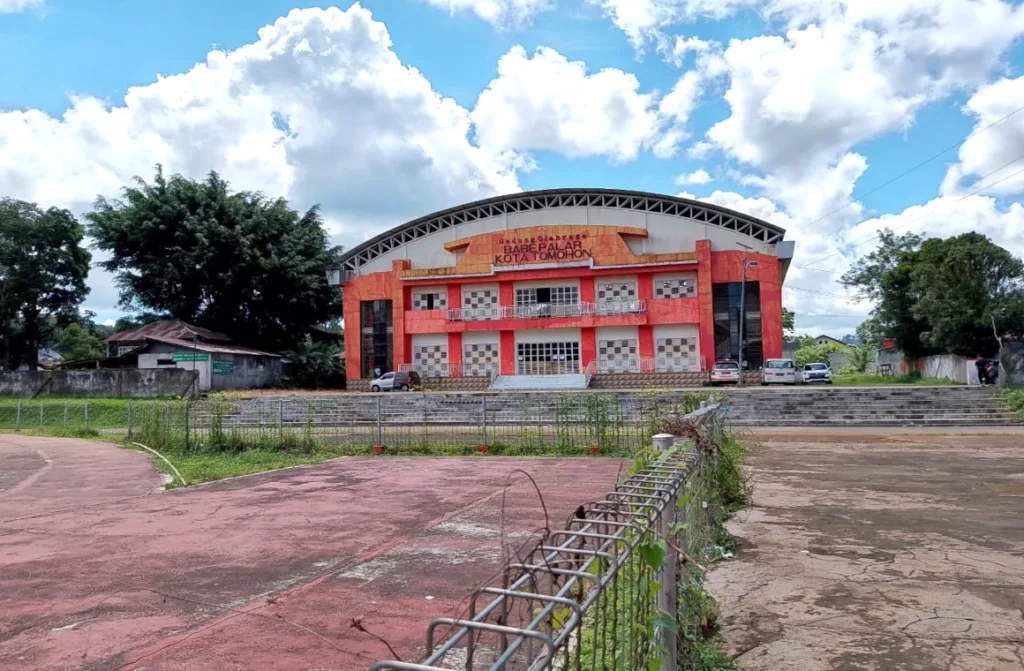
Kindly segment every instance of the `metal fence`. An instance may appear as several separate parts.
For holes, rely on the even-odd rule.
[[[184,438],[193,449],[227,444],[242,447],[264,444],[320,444],[367,451],[375,447],[402,452],[470,452],[477,449],[510,454],[552,453],[565,454],[594,452],[630,454],[648,442],[648,438],[666,416],[693,411],[708,394],[677,392],[673,394],[613,393],[583,393],[503,395],[481,394],[410,394],[350,395],[327,398],[301,398],[189,401]]]
[[[150,402],[140,401],[104,400],[48,401],[25,400],[0,404],[0,430],[35,431],[54,433],[79,433],[86,432],[107,433],[126,433],[133,424],[139,421],[139,408]]]
[[[510,561],[494,584],[473,591],[465,616],[435,618],[427,626],[425,652],[421,662],[377,661],[372,670],[439,671],[445,669],[490,670],[594,669],[632,671],[655,668],[667,670],[695,668],[703,601],[699,595],[700,568],[693,566],[708,545],[716,520],[712,475],[722,435],[721,413],[716,406],[687,416],[697,442],[676,443],[652,459],[601,500],[580,507],[565,529],[545,534],[532,549]]]

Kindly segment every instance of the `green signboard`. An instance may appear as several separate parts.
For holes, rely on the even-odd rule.
[[[183,352],[179,351],[172,354],[172,360],[175,362],[200,362],[207,361],[209,357],[208,353],[190,352]]]
[[[212,363],[212,372],[215,374],[230,374],[234,372],[235,362],[232,360],[214,360]]]

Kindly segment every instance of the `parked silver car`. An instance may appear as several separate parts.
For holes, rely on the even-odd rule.
[[[810,363],[804,365],[802,371],[803,384],[821,383],[828,384],[832,384],[832,372],[828,364],[822,363]]]

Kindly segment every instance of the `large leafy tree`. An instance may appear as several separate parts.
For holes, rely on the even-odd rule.
[[[918,299],[914,309],[915,316],[928,322],[931,329],[922,334],[922,339],[934,348],[967,356],[992,353],[998,346],[994,331],[1024,333],[1024,263],[982,234],[971,232],[947,239],[928,239],[922,243],[912,275],[912,280],[918,291]]]
[[[159,166],[152,184],[136,177],[135,185],[124,190],[121,200],[98,199],[93,212],[88,215],[91,234],[97,246],[111,254],[101,265],[116,275],[123,306],[134,311],[146,310],[159,312],[227,334],[240,343],[276,351],[293,348],[303,341],[310,328],[340,314],[339,293],[327,285],[325,271],[335,267],[340,248],[330,249],[319,212],[315,207],[302,214],[290,209],[285,199],[269,199],[255,192],[230,192],[228,183],[212,171],[203,182],[176,175],[167,178]]]
[[[53,208],[44,211],[37,204],[5,198],[0,200],[0,327],[2,334],[3,363],[6,369],[24,362],[33,369],[37,363],[37,352],[58,325],[72,322],[78,318],[78,307],[89,291],[85,283],[92,255],[83,246],[84,228],[68,210]]]
[[[983,235],[972,232],[946,239],[924,239],[914,234],[897,235],[883,230],[879,247],[854,265],[841,281],[846,285],[857,289],[861,296],[874,301],[876,306],[865,335],[897,338],[907,356],[915,357],[941,352],[955,353],[967,356],[992,353],[998,346],[992,328],[1001,333],[1024,333],[1024,263]]]
[[[795,333],[795,313],[787,308],[783,307],[782,312],[782,318],[783,332],[785,336],[793,336]]]
[[[920,297],[920,290],[913,280],[913,271],[917,264],[917,254],[923,239],[915,234],[896,235],[891,230],[883,230],[880,234],[880,244],[874,251],[857,261],[840,280],[845,286],[856,289],[860,297],[873,301],[875,306],[872,318],[877,327],[887,337],[896,338],[907,355],[914,358],[934,353],[936,349],[923,341],[921,335],[929,329],[929,323],[915,313],[914,308]]]
[[[102,341],[97,335],[78,323],[72,323],[62,330],[61,336],[56,348],[65,361],[72,361],[99,358],[104,355],[105,349]]]

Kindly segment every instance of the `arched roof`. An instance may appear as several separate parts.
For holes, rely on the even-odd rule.
[[[782,240],[785,233],[784,229],[754,217],[708,203],[677,197],[638,191],[612,189],[581,188],[526,191],[473,202],[434,213],[397,226],[347,251],[341,259],[343,269],[353,271],[404,244],[464,223],[506,214],[564,207],[591,207],[614,208],[676,216],[738,232],[764,244],[775,244]]]

